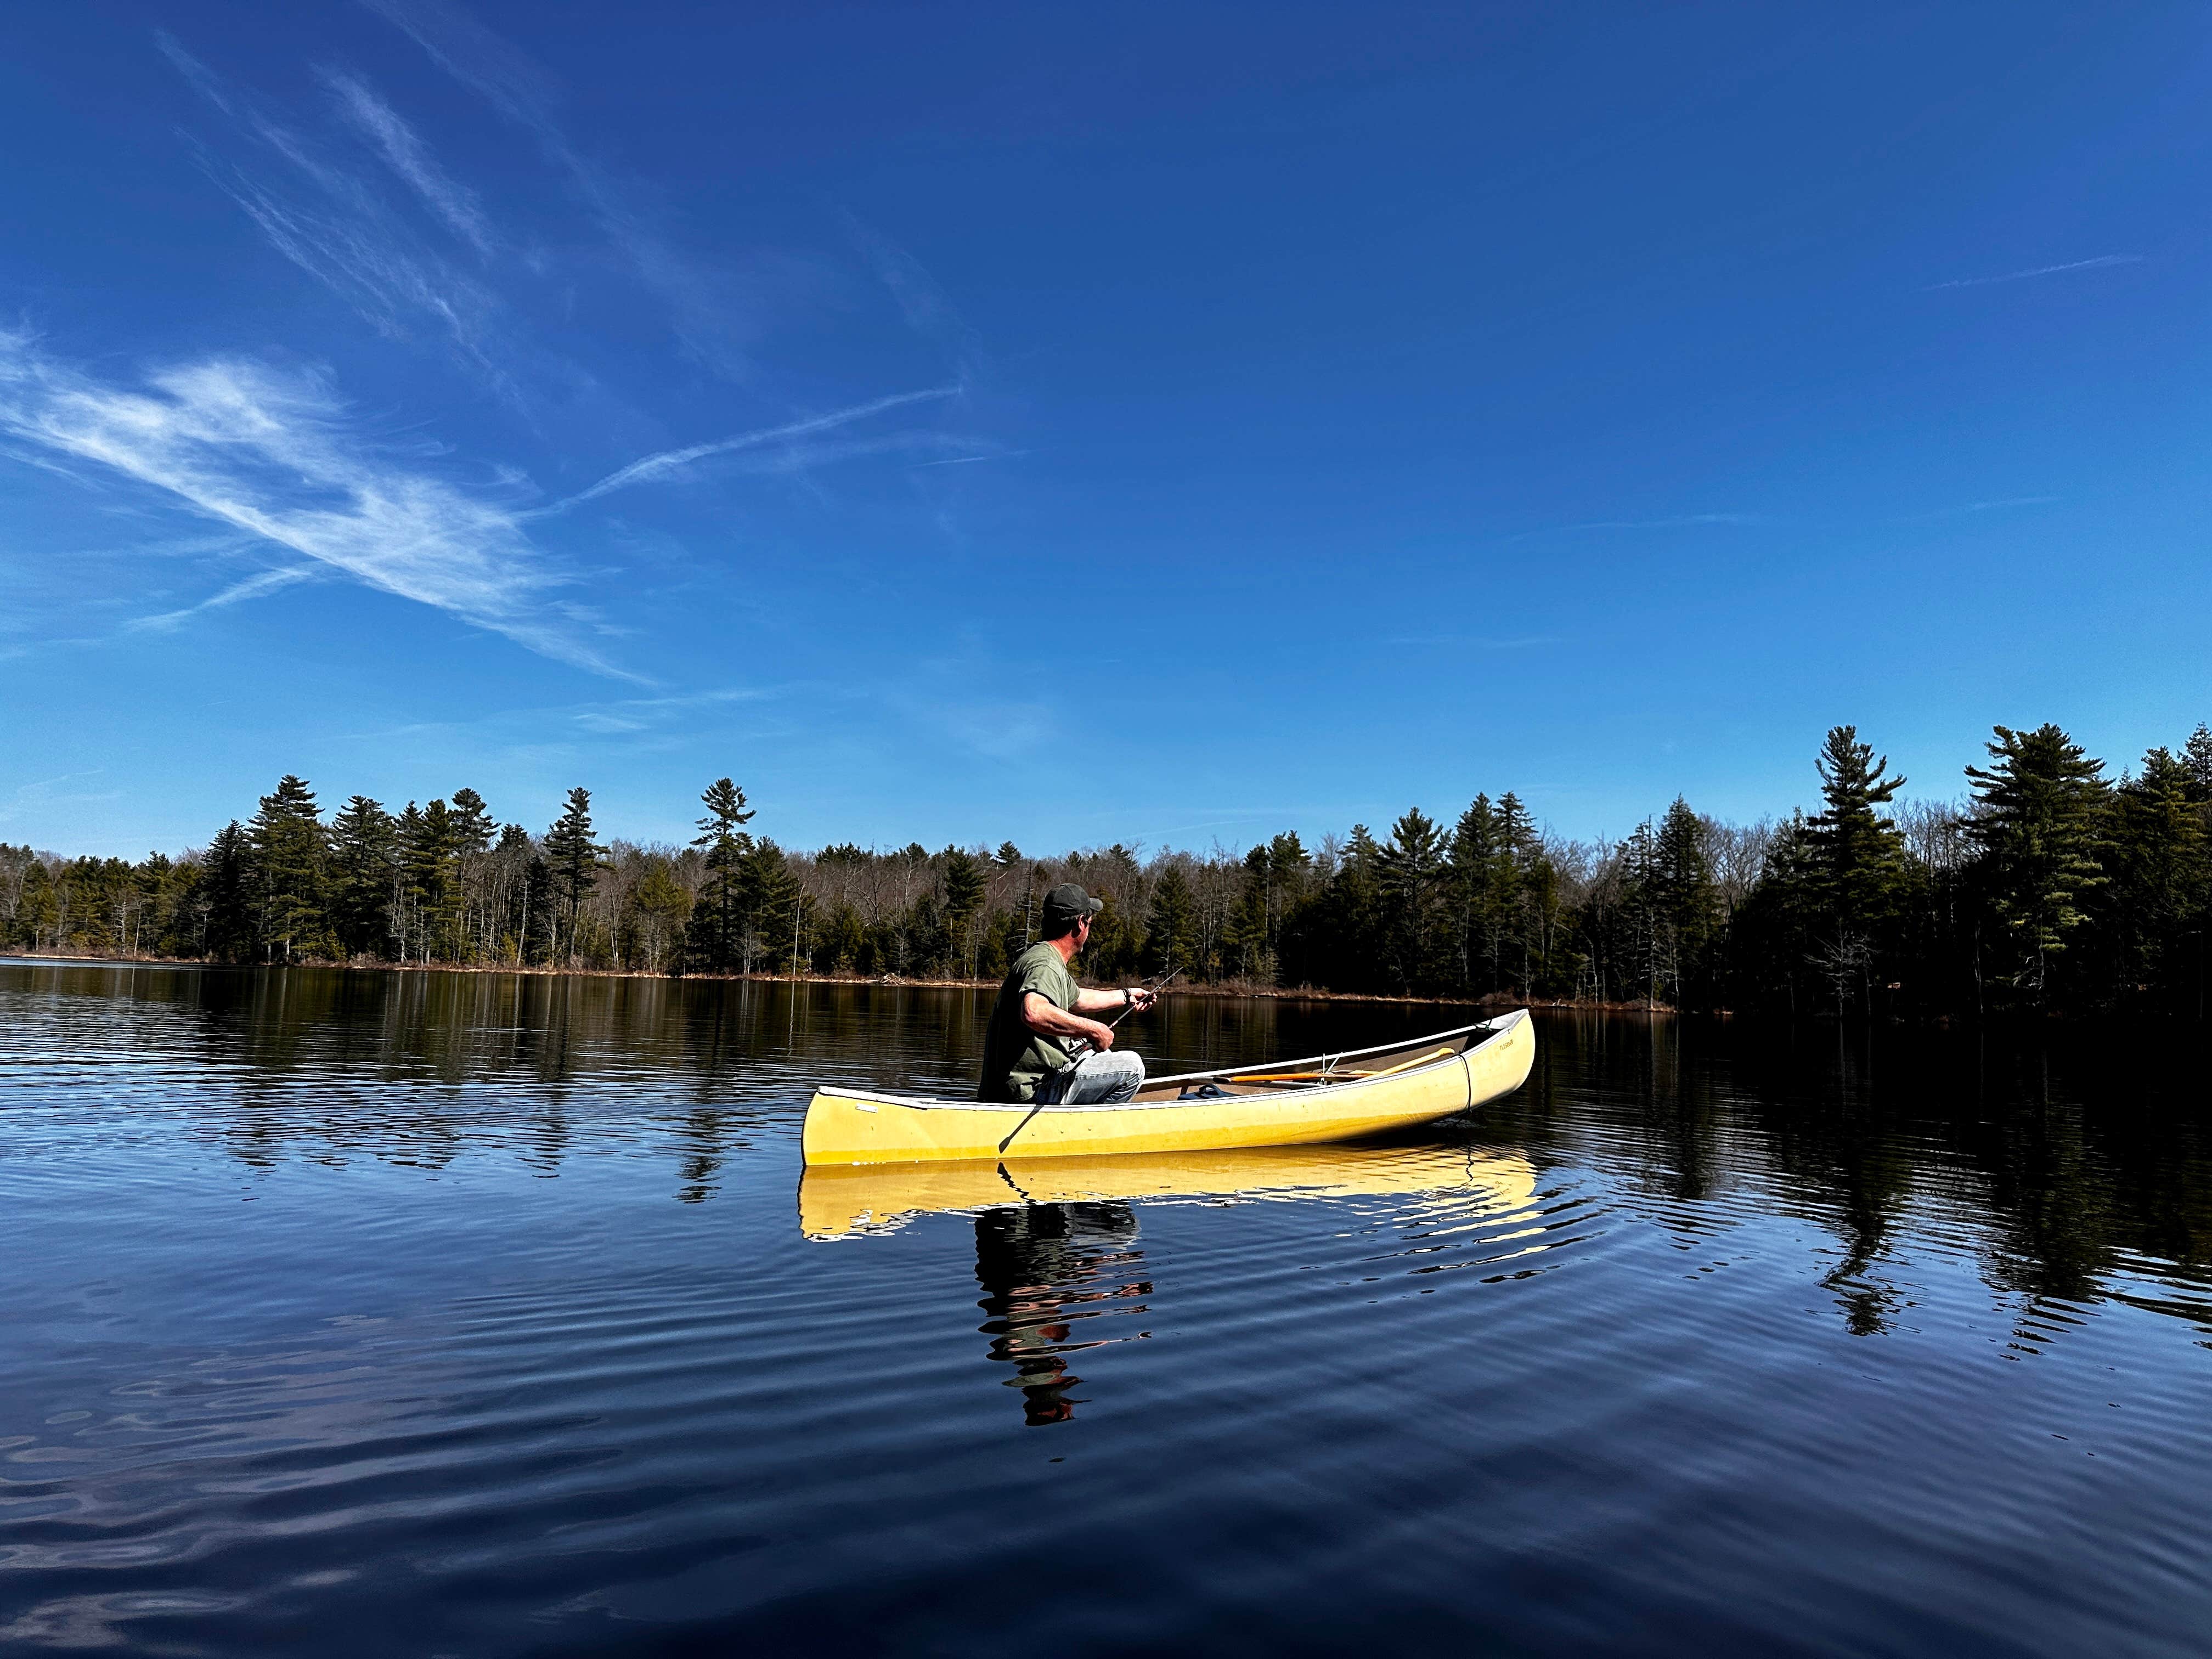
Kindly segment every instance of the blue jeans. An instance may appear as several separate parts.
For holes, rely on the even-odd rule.
[[[1145,1065],[1139,1054],[1120,1049],[1090,1053],[1073,1066],[1054,1073],[1037,1085],[1034,1102],[1049,1104],[1117,1103],[1133,1097],[1145,1079]]]

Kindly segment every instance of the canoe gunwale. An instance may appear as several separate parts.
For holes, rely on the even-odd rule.
[[[1394,1075],[1410,1079],[1436,1066],[1458,1062],[1469,1067],[1469,1092],[1473,1095],[1472,1055],[1515,1024],[1530,1018],[1527,1009],[1516,1009],[1501,1017],[1444,1030],[1411,1042],[1401,1041],[1291,1060],[1261,1062],[1253,1066],[1146,1078],[1146,1087],[1205,1081],[1233,1080],[1240,1073],[1263,1069],[1283,1070],[1325,1063],[1330,1068],[1364,1056],[1425,1048],[1480,1031],[1485,1038]],[[921,1111],[976,1111],[1002,1113],[1025,1109],[1030,1103],[963,1100],[905,1096],[824,1086],[817,1094],[870,1105],[889,1105]],[[1044,1106],[1043,1111],[1053,1115],[1158,1110],[1187,1103],[1156,1098],[1111,1103],[1055,1103]],[[1329,1095],[1340,1090],[1368,1087],[1379,1079],[1348,1076],[1340,1082],[1321,1083],[1285,1090],[1275,1097],[1249,1097],[1255,1099],[1304,1100]]]

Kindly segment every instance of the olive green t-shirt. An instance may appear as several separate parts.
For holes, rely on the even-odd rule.
[[[987,1028],[979,1100],[1027,1103],[1033,1100],[1036,1086],[1048,1075],[1074,1063],[1060,1040],[1030,1030],[1023,1017],[1023,998],[1034,990],[1062,1011],[1073,1010],[1079,992],[1076,981],[1054,945],[1042,941],[1028,948],[1017,959],[1000,988]]]

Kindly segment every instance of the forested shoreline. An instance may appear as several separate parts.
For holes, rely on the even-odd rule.
[[[1746,825],[1700,815],[1682,798],[1618,842],[1567,840],[1535,823],[1516,794],[1480,795],[1449,823],[1409,809],[1380,838],[1364,824],[1310,847],[1288,831],[1240,851],[1090,849],[1036,856],[1014,846],[787,850],[751,828],[755,811],[731,778],[705,789],[696,836],[682,845],[601,839],[584,787],[542,833],[500,821],[469,788],[394,812],[359,794],[325,815],[309,783],[291,775],[203,848],[131,863],[0,844],[0,949],[19,953],[689,974],[775,973],[920,980],[994,980],[1036,932],[1043,891],[1069,879],[1106,898],[1083,968],[1096,981],[1178,968],[1194,984],[1481,1000],[1485,996],[1906,1018],[2130,1011],[2201,1022],[2205,1018],[2212,888],[2212,733],[2204,727],[2114,777],[2056,725],[2028,730],[1997,726],[1956,799],[1899,799],[1904,783],[1850,726],[1833,727],[1814,761],[1820,805]]]

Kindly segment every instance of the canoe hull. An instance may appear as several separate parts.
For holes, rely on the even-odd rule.
[[[1534,1025],[1525,1010],[1429,1041],[1441,1047],[1464,1041],[1464,1049],[1400,1070],[1325,1085],[1200,1101],[1144,1100],[1108,1106],[1048,1106],[1033,1114],[1027,1106],[915,1099],[824,1089],[814,1097],[806,1116],[802,1145],[806,1164],[894,1163],[1001,1158],[1000,1143],[1013,1133],[1020,1158],[1214,1150],[1310,1144],[1353,1139],[1435,1121],[1510,1093],[1526,1081],[1534,1056]],[[1287,1073],[1322,1061],[1285,1062],[1203,1076],[1234,1085],[1241,1074]],[[1397,1044],[1393,1051],[1421,1051],[1423,1044]]]

